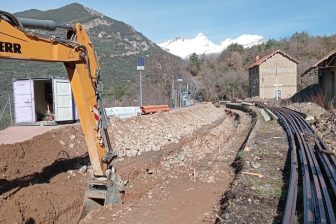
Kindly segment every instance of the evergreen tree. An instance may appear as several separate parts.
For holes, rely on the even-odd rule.
[[[194,76],[196,76],[200,73],[201,65],[200,60],[197,54],[195,53],[194,53],[190,55],[189,60],[188,69],[190,73]]]

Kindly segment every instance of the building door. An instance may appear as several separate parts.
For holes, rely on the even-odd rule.
[[[279,89],[277,90],[275,90],[275,98],[278,99],[279,98],[280,100],[281,96],[281,90]]]
[[[35,106],[34,97],[34,87],[33,80],[14,80],[13,83],[14,102],[15,114],[15,120],[16,124],[20,123],[35,122]]]
[[[73,108],[72,97],[72,93],[69,81],[68,80],[54,79],[53,80],[53,91],[54,97],[53,95],[54,103],[54,108],[55,120],[58,121],[72,121],[73,119]]]

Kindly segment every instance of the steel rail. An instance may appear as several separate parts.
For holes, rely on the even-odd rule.
[[[301,171],[300,180],[302,180],[303,214],[303,223],[336,223],[335,212],[335,206],[332,201],[336,196],[336,159],[335,154],[331,153],[326,145],[304,118],[304,114],[288,108],[282,107],[270,107],[260,103],[256,102],[256,106],[269,109],[278,117],[280,122],[285,130],[289,141],[290,165],[290,177],[288,189],[287,199],[282,221],[284,223],[295,223],[296,219],[298,184],[298,164]],[[307,138],[313,136],[312,140],[308,141]],[[328,188],[331,186],[332,191]]]
[[[316,153],[320,160],[325,170],[324,170],[327,174],[328,178],[330,179],[330,183],[334,193],[336,196],[336,165],[335,156],[328,155],[328,154],[324,152],[330,152],[330,150],[317,134],[313,128],[304,120],[300,117],[301,120],[303,120],[307,128],[310,132],[315,138],[314,139],[316,146]]]
[[[318,162],[318,154],[321,154],[321,149],[317,150],[314,152],[310,145],[306,141],[305,143],[307,146],[308,152],[311,160],[310,163],[313,169],[312,169],[314,176],[314,181],[316,186],[316,190],[318,198],[318,205],[320,209],[320,213],[321,223],[336,223],[335,215],[326,183],[325,179],[324,181],[325,176],[322,171]],[[301,130],[303,133],[308,131],[310,134],[314,134],[312,127],[299,115],[291,111],[293,118],[294,116],[301,125]],[[314,142],[317,149],[320,146],[316,144],[317,142],[315,137]],[[319,142],[322,142],[322,139],[318,139]],[[328,178],[326,178],[328,181],[329,177],[330,176],[326,175]],[[326,215],[324,213],[326,209]]]
[[[302,147],[301,148],[303,155],[304,162],[307,167],[306,172],[307,170],[306,177],[309,179],[308,188],[312,191],[307,195],[312,197],[309,198],[308,205],[309,206],[307,211],[304,210],[304,223],[326,223],[326,215],[323,201],[323,197],[321,191],[321,186],[319,180],[321,176],[319,167],[316,161],[315,155],[312,154],[312,151],[306,141],[303,135],[305,130],[303,125],[301,121],[297,119],[293,111],[290,111],[286,109],[282,108],[283,111],[288,114],[288,115],[292,121],[297,133],[299,141]],[[323,196],[329,198],[329,194]],[[323,175],[322,178],[323,181]]]
[[[297,126],[293,125],[294,121],[293,120],[285,111],[281,110],[281,108],[273,109],[275,108],[269,108],[272,110],[276,110],[283,117],[287,120],[290,125],[292,131],[294,136],[295,136],[295,140],[297,148],[297,152],[300,166],[301,170],[302,183],[303,197],[303,211],[304,209],[303,222],[306,223],[312,223],[314,222],[313,195],[311,185],[311,180],[309,174],[309,168],[306,155],[305,154],[303,148],[303,144],[300,133],[297,130]],[[287,202],[290,203],[294,203],[291,201]]]
[[[298,190],[297,183],[298,175],[297,158],[296,151],[295,138],[290,126],[290,125],[286,118],[282,116],[282,115],[279,111],[275,110],[272,111],[279,117],[285,128],[288,137],[290,154],[290,170],[291,170],[290,174],[289,187],[285,209],[283,217],[283,223],[294,223],[295,221],[296,216],[295,216],[297,196],[297,188]]]

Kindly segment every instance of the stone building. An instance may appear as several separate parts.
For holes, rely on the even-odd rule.
[[[336,85],[335,81],[336,67],[336,48],[335,50],[323,58],[313,65],[308,68],[301,76],[307,75],[309,73],[312,75],[318,75],[318,83],[322,94],[328,104],[334,107],[336,103]]]
[[[290,56],[279,50],[260,58],[256,55],[256,61],[248,67],[249,73],[249,96],[252,97],[258,96],[261,98],[276,98],[277,96],[280,98],[288,98],[295,94],[297,90],[297,66],[298,62]]]

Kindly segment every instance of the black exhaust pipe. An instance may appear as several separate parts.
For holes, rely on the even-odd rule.
[[[51,20],[42,20],[23,18],[17,18],[24,28],[33,29],[39,29],[43,30],[52,31],[56,30],[58,28],[67,29],[71,29],[72,27],[68,25],[57,25],[55,21]]]

